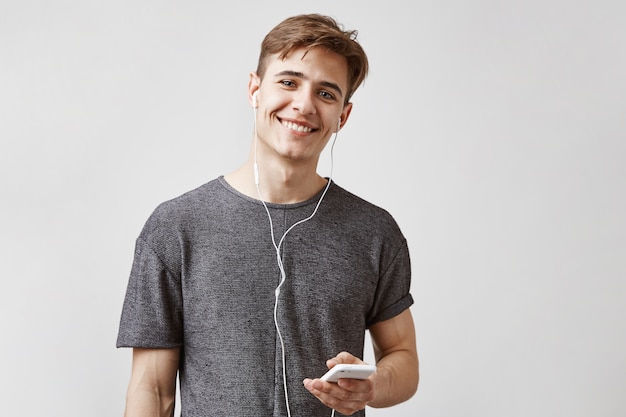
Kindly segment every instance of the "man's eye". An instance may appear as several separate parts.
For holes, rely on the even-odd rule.
[[[335,98],[334,95],[327,91],[320,91],[319,95],[323,97],[324,99],[328,99],[331,100]]]
[[[282,80],[281,83],[282,84],[287,87],[291,87],[295,86],[295,83],[293,81],[289,80]]]

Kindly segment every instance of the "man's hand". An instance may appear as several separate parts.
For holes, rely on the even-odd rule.
[[[373,400],[375,396],[376,377],[376,372],[366,380],[348,379],[342,378],[336,383],[327,382],[319,379],[305,379],[303,382],[304,386],[325,405],[345,415],[351,415],[357,411],[364,409],[369,401]],[[327,365],[329,369],[333,368],[336,364],[362,364],[366,363],[347,352],[342,352],[335,357],[328,360]]]
[[[390,407],[407,400],[415,394],[419,380],[419,363],[417,354],[414,325],[410,310],[406,308],[404,312],[390,319],[375,324],[369,329],[373,345],[377,371],[366,380],[358,380],[342,379],[336,384],[314,379],[304,379],[304,386],[324,404],[346,415],[350,415],[368,405],[374,408]],[[326,362],[329,369],[339,363],[354,364],[365,363],[347,352],[343,352]]]

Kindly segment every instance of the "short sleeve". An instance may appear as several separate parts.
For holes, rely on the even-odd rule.
[[[401,313],[412,305],[414,301],[410,293],[411,277],[411,269],[409,252],[405,238],[399,248],[395,253],[389,254],[391,260],[379,280],[376,291],[374,304],[367,317],[367,326],[368,328],[377,323],[383,321],[390,319]]]
[[[182,316],[182,293],[180,283],[180,277],[170,271],[156,253],[141,236],[136,242],[135,254],[122,311],[117,342],[117,347],[164,348],[181,347],[183,339]]]

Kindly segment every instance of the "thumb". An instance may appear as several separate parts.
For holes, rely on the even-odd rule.
[[[333,367],[338,364],[360,364],[364,363],[363,361],[348,352],[343,351],[338,354],[338,355],[331,359],[327,360],[326,364],[329,369]]]

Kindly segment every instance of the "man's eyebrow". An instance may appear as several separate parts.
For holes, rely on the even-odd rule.
[[[285,70],[275,74],[276,77],[285,76],[289,76],[298,78],[306,80],[307,78],[304,73],[296,71],[289,70]],[[343,98],[343,93],[340,87],[335,83],[327,81],[321,81],[319,85],[335,90]]]

